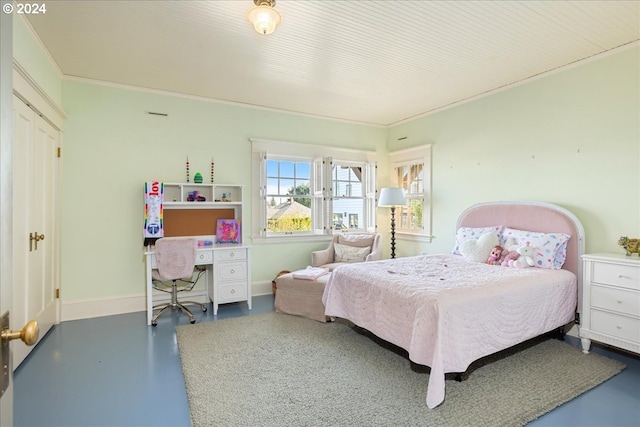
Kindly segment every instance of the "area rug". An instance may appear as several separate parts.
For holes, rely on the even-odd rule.
[[[445,402],[435,409],[427,409],[425,401],[429,369],[410,362],[405,352],[344,321],[322,323],[299,317],[271,312],[230,319],[177,327],[177,336],[193,426],[466,426],[521,426],[603,382],[624,369],[624,364],[593,353],[585,355],[577,348],[552,338],[538,339],[473,363],[460,383],[447,375]]]

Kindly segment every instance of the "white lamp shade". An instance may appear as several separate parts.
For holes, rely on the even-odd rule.
[[[378,201],[378,207],[387,207],[404,206],[408,205],[404,188],[394,187],[390,187],[388,188],[382,188],[380,194]]]
[[[277,26],[281,21],[281,15],[277,10],[266,4],[262,4],[251,8],[247,13],[247,18],[254,26],[255,30],[259,33],[266,35],[274,32]]]

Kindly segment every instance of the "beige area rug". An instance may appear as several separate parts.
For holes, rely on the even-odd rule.
[[[304,318],[277,313],[266,313],[237,318],[177,327],[177,335],[193,426],[506,426],[521,426],[612,377],[626,367],[621,363],[593,353],[585,355],[579,349],[554,339],[538,340],[481,360],[471,366],[461,383],[447,377],[445,402],[431,411],[425,405],[429,369],[409,362],[404,351],[379,340],[359,328],[352,327],[345,321],[324,324]]]

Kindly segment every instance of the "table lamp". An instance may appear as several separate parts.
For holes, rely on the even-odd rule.
[[[394,187],[387,188],[382,188],[380,194],[378,201],[378,207],[391,207],[391,258],[395,259],[395,208],[399,206],[407,206],[407,201],[404,188]]]

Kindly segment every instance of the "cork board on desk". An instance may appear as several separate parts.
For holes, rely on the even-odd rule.
[[[185,236],[214,235],[216,234],[217,219],[235,219],[235,211],[232,207],[231,209],[165,209],[163,213],[164,229],[164,233],[165,237]]]

